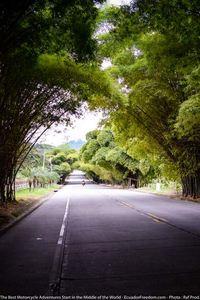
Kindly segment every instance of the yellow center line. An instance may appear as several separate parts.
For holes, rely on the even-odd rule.
[[[158,223],[165,222],[163,223],[167,222],[167,220],[159,217],[151,213],[147,213],[135,208],[135,206],[133,205],[129,205],[131,204],[121,201],[119,201],[121,204],[127,207],[134,209],[141,214],[141,215],[150,217],[152,220]]]
[[[128,207],[131,208],[136,208],[134,206],[122,201],[120,201],[123,205]]]
[[[158,219],[151,217],[152,220],[157,223],[161,223],[160,222]]]
[[[150,213],[147,213],[149,216],[163,222],[167,222],[167,220],[162,218]]]

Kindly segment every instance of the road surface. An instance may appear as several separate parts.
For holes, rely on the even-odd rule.
[[[80,185],[84,175],[74,173],[65,187],[56,193],[45,203],[2,236],[0,238],[0,295],[55,295],[78,296],[84,295],[121,296],[126,295],[125,299],[131,299],[127,296],[142,295],[200,295],[200,205],[196,203],[172,199],[165,197],[142,193],[135,191],[109,188],[105,186],[92,184],[87,182],[85,186]]]

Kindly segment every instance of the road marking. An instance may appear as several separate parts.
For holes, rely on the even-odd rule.
[[[200,238],[200,234],[193,232],[178,226],[163,218],[157,216],[150,213],[148,213],[129,204],[118,199],[116,199],[116,201],[128,207],[133,209],[139,213],[139,214],[144,216],[149,217],[153,220],[158,223],[163,223],[167,225],[177,229],[185,233],[189,234],[198,238]]]
[[[147,213],[147,215],[156,220],[159,222],[167,222],[167,220],[159,217],[153,214],[149,213]]]
[[[59,245],[61,245],[63,243],[63,239],[65,231],[66,225],[66,221],[68,213],[69,207],[69,199],[70,201],[69,197],[68,197],[66,205],[65,212],[62,223],[60,231],[59,236],[57,243]]]
[[[121,201],[120,201],[123,205],[129,207],[129,208],[133,208],[134,209],[135,208],[134,205],[131,205],[125,202]]]
[[[59,237],[57,242],[52,266],[49,279],[49,288],[47,292],[48,294],[50,293],[54,295],[55,292],[56,294],[58,290],[60,285],[61,276],[63,261],[64,256],[65,242],[67,231],[68,218],[69,210],[70,197],[68,195],[65,210],[59,234]]]
[[[160,222],[158,219],[154,218],[151,217],[152,220],[157,223],[161,223]]]
[[[130,205],[130,204],[123,201],[117,200],[119,202],[123,205],[132,209],[136,210],[141,215],[150,217],[151,219],[157,223],[161,223],[162,222],[167,223],[167,220],[161,218],[153,214],[144,212],[142,210],[138,209],[133,205]]]

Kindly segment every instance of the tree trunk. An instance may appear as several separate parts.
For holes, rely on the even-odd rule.
[[[0,203],[1,205],[5,205],[9,202],[12,202],[16,200],[15,197],[15,184],[13,178],[11,177],[12,178],[7,178],[7,180],[6,181],[2,180],[0,180]]]
[[[1,205],[5,205],[6,203],[6,185],[4,179],[5,178],[0,178],[0,203]]]
[[[15,179],[12,175],[10,176],[9,177],[7,181],[6,190],[6,198],[7,202],[11,202],[16,201],[15,194]]]
[[[183,177],[182,178],[182,190],[183,196],[188,197],[196,198],[200,198],[200,170],[198,170],[198,171],[191,175],[189,175],[189,174]]]
[[[9,166],[8,160],[6,161],[5,158],[2,157],[0,165],[0,203],[1,205],[5,205],[9,202],[15,201],[15,165],[14,167],[13,162],[10,158],[11,163]],[[6,162],[6,164],[5,165],[5,160]]]

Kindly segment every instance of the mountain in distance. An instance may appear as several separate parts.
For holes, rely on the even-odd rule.
[[[84,141],[80,139],[76,140],[71,140],[67,143],[71,149],[79,150],[83,145],[84,143],[85,145],[85,141]]]
[[[36,143],[34,147],[39,153],[44,153],[44,150],[46,152],[47,150],[47,152],[53,149],[55,147],[53,146],[48,144],[42,143],[43,144],[37,143]]]

